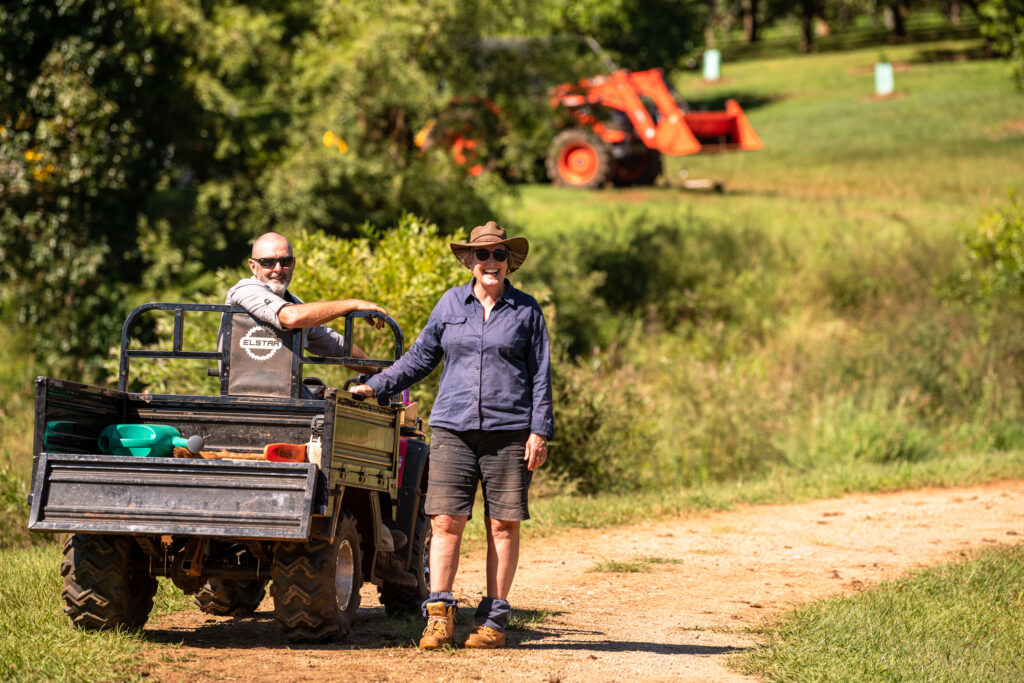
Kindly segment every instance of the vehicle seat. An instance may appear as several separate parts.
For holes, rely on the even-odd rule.
[[[221,368],[221,394],[236,395],[299,398],[302,384],[301,352],[303,340],[303,330],[280,330],[255,318],[247,312],[224,313],[221,324],[220,338],[221,350],[227,349],[226,361]]]

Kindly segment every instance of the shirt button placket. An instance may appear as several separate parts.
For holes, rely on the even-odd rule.
[[[477,423],[479,429],[483,429],[483,411],[482,382],[483,352],[483,317],[481,314],[478,318],[480,326],[477,338],[477,371],[476,375],[477,379],[476,383],[477,399]]]

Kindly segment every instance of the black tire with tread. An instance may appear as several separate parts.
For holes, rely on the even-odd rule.
[[[602,186],[610,179],[612,171],[612,162],[608,145],[592,132],[584,129],[575,128],[565,130],[558,134],[551,143],[545,164],[547,175],[550,181],[556,186],[592,189]],[[569,147],[588,147],[593,151],[596,161],[595,173],[585,182],[580,183],[564,176],[560,171],[559,167],[561,158]]]
[[[319,542],[305,544],[293,543],[282,543],[277,546],[271,575],[272,581],[270,591],[274,601],[274,614],[280,629],[290,642],[319,642],[343,639],[349,635],[359,605],[362,580],[360,537],[353,517],[343,512],[338,521],[338,526],[333,543]]]
[[[422,510],[422,502],[412,543],[412,558],[409,570],[417,579],[417,587],[402,586],[387,582],[378,588],[379,598],[388,616],[415,614],[420,612],[422,603],[429,595],[430,590],[429,575],[429,554],[431,534],[431,528],[429,519]]]
[[[131,536],[118,536],[73,534],[65,541],[61,575],[65,578],[61,594],[65,611],[74,626],[86,629],[141,628],[146,622],[153,605],[153,597],[157,590],[157,580],[147,574],[133,571],[133,561],[144,559],[141,550]]]
[[[265,586],[267,581],[209,578],[193,597],[193,601],[202,612],[215,615],[233,615],[237,616],[250,615],[256,611],[266,594]]]

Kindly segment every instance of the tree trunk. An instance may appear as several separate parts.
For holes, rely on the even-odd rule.
[[[817,0],[801,0],[800,9],[801,41],[799,51],[804,54],[809,53],[813,50],[814,44],[814,18],[817,13]]]
[[[744,40],[748,43],[753,43],[759,41],[759,25],[757,16],[758,8],[758,0],[741,0],[742,21]]]
[[[905,38],[907,34],[904,19],[905,9],[905,5],[898,0],[889,4],[886,8],[887,25],[896,37]]]
[[[959,0],[950,0],[947,13],[948,19],[952,25],[957,26],[961,25],[961,6]]]

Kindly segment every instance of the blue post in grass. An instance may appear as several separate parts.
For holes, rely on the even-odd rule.
[[[720,75],[719,73],[720,69],[721,57],[720,51],[716,49],[707,49],[703,55],[703,77],[705,81],[717,81]]]
[[[883,96],[893,94],[894,86],[893,69],[891,63],[885,62],[880,63],[876,63],[874,69],[876,95]]]

